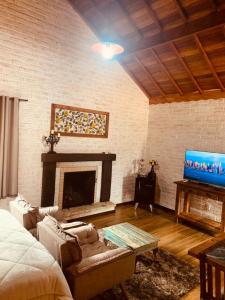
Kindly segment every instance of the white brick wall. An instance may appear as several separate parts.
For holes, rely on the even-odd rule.
[[[110,112],[109,129],[109,139],[101,139],[69,137],[63,137],[56,149],[57,152],[109,152],[117,154],[117,160],[113,164],[113,174],[111,200],[117,202],[133,199],[134,179],[132,165],[132,160],[141,158],[145,151],[148,117],[148,101],[118,63],[104,61],[91,51],[91,45],[97,41],[96,37],[75,12],[66,0],[0,0],[0,69],[0,94],[22,97],[21,98],[29,99],[29,103],[20,103],[20,141],[19,164],[19,191],[35,205],[40,204],[41,184],[42,176],[41,153],[47,151],[41,143],[42,135],[50,129],[50,111],[51,103],[56,103],[106,111]]]
[[[183,179],[183,165],[185,149],[192,149],[213,152],[218,152],[225,153],[225,99],[213,100],[190,102],[168,104],[150,105],[149,110],[149,129],[147,146],[148,158],[155,159],[159,162],[159,167],[157,171],[161,195],[158,201],[161,205],[174,209],[175,205],[175,190],[177,186],[172,182]],[[215,202],[211,201],[207,204],[204,198],[195,198],[193,204],[194,208],[218,221],[221,207],[220,204],[215,205]]]

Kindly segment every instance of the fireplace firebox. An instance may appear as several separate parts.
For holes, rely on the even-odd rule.
[[[90,204],[94,202],[95,190],[96,175],[96,171],[82,171],[78,172],[68,172],[64,173],[64,182],[63,197],[63,201],[62,208],[64,209],[83,205]]]

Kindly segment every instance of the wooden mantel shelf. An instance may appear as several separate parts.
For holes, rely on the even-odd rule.
[[[42,162],[66,162],[85,161],[115,161],[116,159],[116,154],[96,153],[56,153],[54,154],[42,153],[41,158]]]

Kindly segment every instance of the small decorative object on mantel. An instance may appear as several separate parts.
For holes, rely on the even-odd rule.
[[[138,162],[138,170],[137,175],[140,176],[145,176],[146,175],[145,164],[145,160],[144,159],[140,159]]]
[[[60,139],[60,133],[56,134],[53,129],[50,131],[50,135],[47,137],[48,136],[44,136],[44,140],[48,146],[49,144],[50,146],[50,151],[47,153],[52,154],[57,153],[54,150],[54,145],[58,143]]]
[[[108,136],[109,113],[107,112],[86,109],[75,107],[56,104],[52,104],[51,113],[51,126],[57,133],[61,133],[61,135],[68,136],[88,137],[107,138]]]

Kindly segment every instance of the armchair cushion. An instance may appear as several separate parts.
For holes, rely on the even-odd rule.
[[[79,263],[74,264],[67,268],[67,272],[74,275],[80,274],[86,272],[90,272],[91,270],[99,267],[122,258],[123,257],[128,256],[133,252],[129,249],[123,248],[118,248],[116,249],[110,250],[91,256],[81,259],[83,260]]]
[[[99,239],[98,233],[93,224],[89,224],[84,226],[79,227],[71,228],[64,230],[68,233],[72,235],[74,235],[78,237],[78,239],[80,246],[84,245],[85,244],[91,244],[98,241]]]

